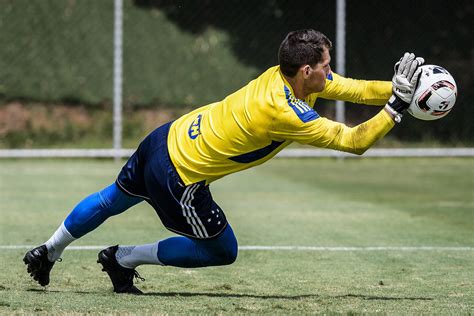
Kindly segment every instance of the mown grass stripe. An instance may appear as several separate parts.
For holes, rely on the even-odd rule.
[[[474,251],[474,247],[468,246],[461,246],[457,247],[447,246],[362,246],[358,247],[350,246],[333,246],[329,247],[323,246],[271,246],[250,245],[246,246],[239,246],[239,250],[244,251],[324,251],[335,252],[339,251],[343,252],[345,251],[349,252],[354,251]],[[100,250],[109,246],[91,245],[85,245],[83,246],[70,246],[65,250]],[[36,246],[30,245],[0,245],[1,250],[30,249]]]

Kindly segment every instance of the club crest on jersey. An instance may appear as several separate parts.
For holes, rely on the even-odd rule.
[[[188,130],[188,134],[191,139],[195,139],[201,134],[200,127],[202,115],[200,114],[199,114],[194,121],[193,121]]]

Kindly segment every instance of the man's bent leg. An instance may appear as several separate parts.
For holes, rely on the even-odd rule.
[[[233,263],[236,259],[238,251],[238,247],[236,238],[229,223],[226,228],[216,237],[209,239],[195,239],[183,236],[167,238],[156,243],[134,246],[122,246],[117,249],[115,256],[119,265],[125,268],[134,269],[138,266],[144,264],[151,264],[166,265],[187,268],[191,268],[211,266],[226,265]]]
[[[48,250],[48,260],[53,261],[59,258],[62,252],[70,243],[95,229],[100,225],[108,218],[121,213],[142,201],[143,199],[124,194],[115,183],[100,191],[90,195],[80,202],[67,217],[63,223],[48,241],[45,243]]]
[[[144,200],[142,198],[130,196],[121,191],[115,183],[98,192],[92,194],[80,202],[67,217],[64,222],[65,227],[74,238],[79,238],[98,227],[101,224],[109,217],[119,214]]]
[[[132,206],[142,201],[143,199],[127,195],[118,189],[117,184],[113,184],[108,187],[87,197],[77,205],[62,224],[45,244],[33,249],[26,253],[23,260],[27,265],[27,269],[31,276],[43,286],[49,284],[49,274],[55,262],[61,255],[64,249],[72,242],[98,227],[102,223],[109,217],[121,213]]]
[[[226,228],[216,237],[209,239],[194,239],[182,236],[178,237],[173,237],[160,241],[158,245],[158,260],[164,265],[188,268],[211,266],[224,265],[232,264],[236,260],[238,251],[238,246],[236,238],[229,223]]]

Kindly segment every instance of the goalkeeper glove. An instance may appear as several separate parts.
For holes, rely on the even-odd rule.
[[[404,102],[407,103],[401,111],[408,108],[413,96],[415,90],[418,84],[418,81],[422,71],[420,67],[424,62],[424,59],[420,57],[415,57],[414,53],[405,53],[403,57],[395,64],[394,69],[394,75],[392,79],[393,90],[393,94]]]

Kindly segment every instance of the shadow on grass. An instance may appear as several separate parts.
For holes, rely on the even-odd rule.
[[[194,292],[151,292],[136,296],[146,296],[169,297],[197,297],[201,296],[204,297],[227,298],[242,298],[265,299],[271,299],[294,300],[324,298],[347,299],[357,298],[365,300],[397,301],[407,300],[416,301],[430,301],[434,298],[426,297],[406,297],[384,296],[380,296],[356,294],[349,294],[333,296],[327,296],[315,294],[287,295],[266,295],[231,293]],[[31,292],[50,293],[64,293],[64,291],[44,289],[29,288],[25,291]],[[107,291],[105,292],[72,291],[72,293],[80,294],[107,295],[113,294]],[[136,295],[134,294],[122,294],[125,295]]]
[[[28,292],[47,293],[68,293],[83,294],[102,295],[107,295],[110,293],[104,292],[82,291],[66,291],[56,290],[52,290],[46,287],[42,287],[44,288],[29,288],[25,290]]]
[[[378,296],[368,295],[350,294],[334,296],[328,296],[313,294],[291,295],[262,295],[250,294],[228,293],[220,293],[198,292],[157,292],[153,293],[145,293],[142,295],[149,296],[172,297],[174,296],[187,297],[203,296],[212,297],[216,297],[223,298],[221,297],[238,298],[272,299],[297,300],[311,298],[324,298],[328,297],[345,299],[348,298],[358,298],[366,300],[425,300],[423,301],[433,300],[433,298],[425,297],[400,297]]]
[[[411,300],[415,301],[416,300],[429,301],[433,300],[433,298],[427,297],[400,297],[380,296],[367,295],[353,294],[345,294],[347,295],[331,296],[334,298],[360,298],[364,300],[384,300],[388,301],[393,300]]]

